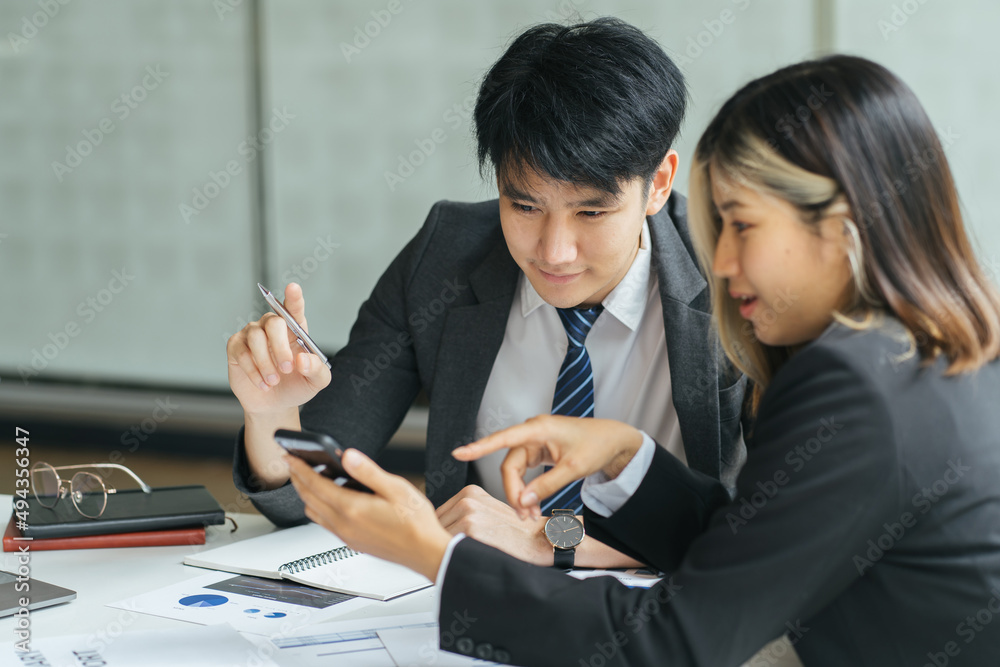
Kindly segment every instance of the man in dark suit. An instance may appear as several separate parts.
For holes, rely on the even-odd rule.
[[[540,413],[615,418],[645,431],[689,470],[722,482],[731,491],[745,456],[740,419],[746,380],[725,361],[711,329],[707,283],[697,267],[686,223],[685,200],[671,190],[679,159],[670,147],[684,114],[685,88],[682,75],[658,45],[636,29],[617,20],[605,19],[575,26],[541,25],[519,36],[485,77],[474,112],[480,165],[495,170],[500,199],[476,204],[437,203],[419,232],[391,264],[360,311],[347,345],[333,357],[331,371],[306,353],[294,357],[285,322],[270,313],[229,339],[230,384],[245,410],[246,420],[236,447],[234,482],[273,522],[284,526],[304,520],[303,509],[272,436],[276,427],[320,431],[373,456],[385,446],[422,388],[430,400],[425,472],[428,492],[443,525],[537,564],[553,564],[553,549],[542,533],[542,523],[522,522],[504,502],[498,458],[466,465],[449,456],[454,448]],[[634,562],[589,537],[576,550],[577,565],[608,566]],[[549,508],[582,512],[578,485],[552,497]],[[304,303],[298,286],[286,291],[286,308],[304,324]]]

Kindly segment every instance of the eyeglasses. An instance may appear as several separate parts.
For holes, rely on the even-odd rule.
[[[86,468],[110,468],[124,471],[137,481],[145,494],[151,493],[152,489],[127,467],[111,463],[102,463],[62,466],[56,467],[44,462],[38,462],[31,467],[32,490],[37,500],[43,507],[52,508],[63,498],[68,495],[77,511],[86,518],[99,518],[106,508],[108,495],[118,492],[114,487],[108,487],[100,477],[90,472],[76,472],[68,483],[60,477],[57,471]]]

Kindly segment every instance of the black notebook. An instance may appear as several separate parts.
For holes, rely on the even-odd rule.
[[[43,507],[33,496],[29,498],[27,526],[21,529],[24,537],[47,538],[108,534],[223,524],[225,520],[224,511],[203,485],[154,488],[149,495],[138,489],[121,490],[108,496],[107,505],[102,515],[96,519],[84,517],[77,511],[69,497],[63,498],[52,508]]]

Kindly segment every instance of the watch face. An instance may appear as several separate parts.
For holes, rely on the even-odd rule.
[[[582,542],[584,535],[584,529],[582,524],[575,516],[557,515],[550,518],[545,524],[544,531],[547,537],[554,547],[561,548],[572,548],[577,546]]]

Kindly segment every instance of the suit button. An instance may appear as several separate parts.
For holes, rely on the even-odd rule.
[[[468,637],[461,637],[456,641],[455,646],[456,651],[465,655],[471,655],[475,647],[473,640]]]
[[[483,643],[476,646],[475,653],[476,657],[483,660],[492,660],[494,656],[494,650],[492,645],[488,643]]]
[[[493,661],[500,663],[509,663],[511,659],[509,652],[501,648],[495,648],[493,654]]]

